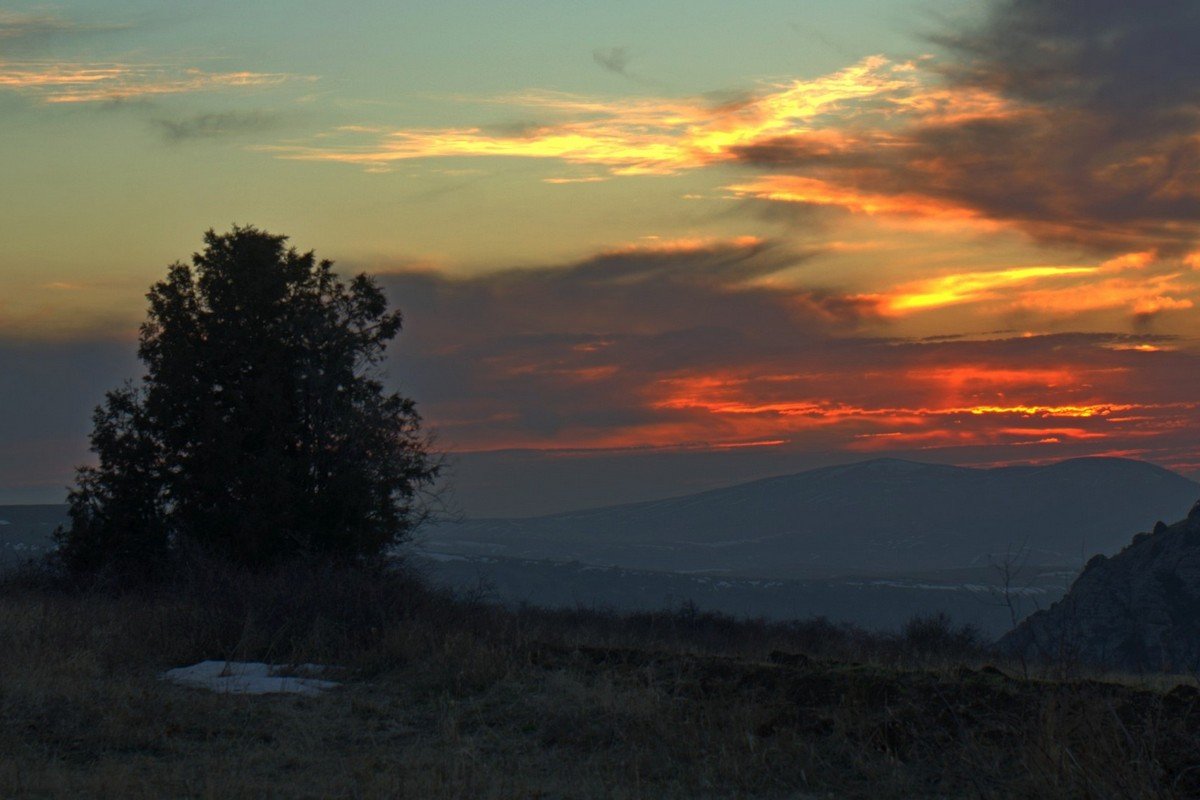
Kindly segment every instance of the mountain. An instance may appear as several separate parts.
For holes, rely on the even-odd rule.
[[[1169,526],[1159,521],[1152,532],[1137,534],[1130,545],[1111,558],[1099,555],[1091,559],[1064,599],[1029,617],[1000,641],[1001,647],[1018,656],[1073,660],[1121,670],[1189,672],[1194,674],[1200,667],[1200,502],[1196,503],[1186,519]]]
[[[978,469],[886,459],[812,470],[682,497],[524,519],[482,519],[440,524],[425,533],[424,548],[446,554],[577,561],[587,564],[670,571],[719,571],[737,574],[792,577],[833,571],[902,572],[978,567],[1020,554],[1026,565],[1079,565],[1090,554],[1115,552],[1144,520],[1184,513],[1200,494],[1200,484],[1145,462],[1112,458],[1083,458],[1050,465]]]

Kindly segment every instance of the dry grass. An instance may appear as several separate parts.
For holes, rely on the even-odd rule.
[[[172,584],[134,594],[66,592],[25,579],[0,591],[0,797],[403,797],[524,798],[793,797],[1174,798],[1200,794],[1200,692],[1085,680],[1017,679],[987,667],[970,637],[936,624],[913,628],[906,637],[883,637],[817,622],[782,625],[735,621],[694,611],[623,616],[591,612],[510,611],[428,590],[412,576],[296,569],[259,577],[213,568],[196,568]],[[339,664],[344,687],[316,698],[222,696],[161,683],[158,672],[207,657]]]

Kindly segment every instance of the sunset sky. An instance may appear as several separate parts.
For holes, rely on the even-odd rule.
[[[111,1],[4,4],[0,23],[0,502],[58,502],[86,450],[91,410],[107,389],[139,374],[133,351],[149,285],[201,246],[202,231],[252,223],[336,261],[342,271],[376,273],[407,321],[387,368],[393,384],[414,397],[439,446],[461,458],[459,504],[468,513],[526,513],[668,493],[880,455],[973,465],[1037,462],[1081,455],[1122,455],[1200,474],[1200,69],[1200,5],[1194,2],[869,0],[710,2],[191,3]]]

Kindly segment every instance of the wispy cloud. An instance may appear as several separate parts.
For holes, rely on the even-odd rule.
[[[197,140],[223,138],[245,134],[264,132],[278,127],[282,121],[279,115],[262,111],[245,112],[235,111],[203,113],[176,119],[159,118],[153,121],[153,125],[159,129],[167,141],[175,143]]]
[[[125,60],[102,61],[77,58],[30,58],[30,53],[39,49],[38,43],[46,40],[124,29],[125,25],[82,22],[53,13],[0,11],[0,91],[20,93],[46,104],[79,104],[128,101],[164,95],[271,87],[293,80],[313,78],[282,73],[270,73],[247,70],[213,71],[169,62],[153,63]]]
[[[10,50],[14,47],[66,35],[121,30],[127,26],[119,24],[99,24],[74,21],[54,13],[46,12],[0,10],[0,52]]]
[[[38,35],[62,29],[69,24],[55,15],[40,13],[17,12],[0,10],[0,41],[21,38],[31,35]]]
[[[174,68],[166,66],[112,63],[96,64],[31,61],[22,62],[0,61],[0,89],[26,93],[48,104],[66,104],[132,100],[164,95],[277,86],[300,77],[282,73],[263,73],[248,71],[211,72],[193,68]]]
[[[724,187],[736,197],[768,201],[840,208],[849,213],[902,221],[906,226],[937,230],[971,229],[996,230],[1002,227],[998,222],[967,206],[923,193],[919,190],[882,192],[865,190],[839,181],[794,175],[775,174],[758,177],[750,181]]]
[[[994,314],[1020,310],[1037,312],[1042,315],[1074,316],[1086,312],[1114,309],[1123,311],[1140,323],[1165,311],[1187,310],[1193,307],[1193,296],[1200,296],[1200,288],[1177,259],[1160,260],[1154,253],[1136,252],[1118,256],[1095,265],[1039,265],[957,272],[903,283],[884,291],[862,296],[876,302],[881,313],[893,316],[905,316],[947,307],[968,304],[986,304]]]
[[[837,112],[858,113],[850,107],[909,93],[915,88],[910,67],[874,57],[825,77],[771,85],[753,97],[717,105],[698,99],[607,100],[559,93],[530,93],[498,99],[507,104],[536,108],[559,119],[509,134],[481,127],[444,129],[399,129],[365,136],[363,141],[324,142],[308,147],[274,147],[280,157],[303,160],[340,162],[375,167],[409,159],[454,156],[500,156],[555,159],[568,163],[606,167],[615,175],[667,175],[737,158],[736,147],[765,138],[808,132],[832,144],[837,135],[817,133],[822,117]]]
[[[1093,275],[1098,269],[1093,267],[1046,266],[1030,266],[984,272],[970,272],[953,274],[903,285],[882,299],[884,308],[891,313],[901,314],[933,308],[995,299],[1005,290],[1024,286],[1047,279]]]
[[[660,83],[640,73],[630,69],[634,56],[628,47],[621,46],[601,48],[594,49],[592,53],[593,61],[604,70],[612,74],[644,86],[662,85]]]
[[[623,76],[628,76],[627,69],[631,59],[631,55],[626,47],[611,47],[593,49],[593,60],[605,70]]]

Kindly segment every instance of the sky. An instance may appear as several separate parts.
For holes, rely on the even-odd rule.
[[[194,3],[82,1],[4,4],[0,18],[0,502],[58,502],[86,452],[91,411],[106,390],[140,374],[133,351],[149,285],[200,247],[203,231],[252,223],[335,262],[344,273],[374,273],[406,320],[386,367],[390,384],[414,398],[438,447],[452,454],[456,506],[466,514],[526,514],[651,497],[882,455],[976,466],[1045,462],[1083,455],[1126,456],[1200,474],[1200,72],[1194,68],[1200,9],[1194,2],[867,0],[688,2]]]

